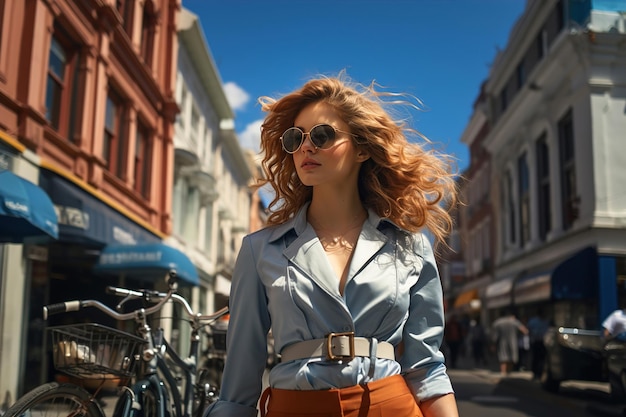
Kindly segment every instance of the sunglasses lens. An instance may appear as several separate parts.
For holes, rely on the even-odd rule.
[[[293,127],[286,130],[283,134],[281,138],[283,147],[286,151],[290,153],[294,153],[299,148],[303,138],[303,134],[301,130],[297,128]]]
[[[331,126],[326,124],[322,124],[314,127],[310,132],[310,136],[311,140],[316,147],[321,148],[326,148],[330,146],[335,139],[335,129]]]

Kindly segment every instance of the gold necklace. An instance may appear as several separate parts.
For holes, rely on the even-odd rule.
[[[309,222],[314,229],[325,251],[330,252],[341,250],[351,252],[357,242],[358,234],[353,233],[357,228],[360,229],[367,217],[366,212],[365,215],[361,214],[357,215],[354,222],[344,231],[338,234],[332,230],[320,227],[318,221],[310,215],[309,218]]]

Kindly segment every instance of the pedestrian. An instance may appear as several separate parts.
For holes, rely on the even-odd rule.
[[[626,332],[626,309],[616,309],[603,321],[602,325],[603,329],[603,333],[605,337],[611,337],[615,338]]]
[[[447,321],[445,325],[444,338],[445,344],[448,349],[449,362],[450,368],[456,368],[459,354],[461,348],[464,340],[464,334],[462,326],[455,313],[452,313]]]
[[[487,365],[487,360],[485,356],[485,347],[487,336],[484,327],[481,323],[480,318],[471,319],[470,323],[469,334],[469,338],[471,347],[472,355],[475,366]]]
[[[528,330],[515,316],[510,310],[504,309],[500,317],[493,322],[492,327],[492,333],[498,360],[500,364],[500,371],[501,375],[506,376],[511,372],[514,364],[518,363],[519,359],[518,344],[518,338],[519,334],[527,334]]]
[[[537,380],[540,379],[543,370],[546,354],[546,350],[544,342],[544,337],[549,328],[549,322],[544,316],[543,309],[538,309],[535,315],[528,320],[527,327],[529,332],[531,359],[531,370],[533,374],[533,379]]]
[[[528,361],[530,353],[530,340],[528,332],[518,334],[518,361],[514,365],[514,369],[517,371],[523,371],[527,370],[528,366]],[[523,319],[519,320],[522,324],[526,325],[527,320]]]
[[[220,399],[208,409],[207,416],[255,416],[258,397],[262,417],[293,416],[395,416],[458,417],[456,402],[441,350],[444,329],[443,292],[431,244],[423,230],[428,229],[433,239],[440,242],[452,227],[447,207],[455,200],[454,179],[445,160],[431,149],[407,139],[410,132],[384,109],[399,97],[385,94],[374,83],[367,87],[352,83],[343,72],[337,77],[322,77],[308,81],[301,88],[278,99],[263,97],[259,100],[267,114],[260,131],[265,179],[261,184],[270,184],[274,194],[269,206],[268,227],[244,237],[233,273],[229,305],[231,313],[227,357]],[[261,393],[266,351],[266,336],[270,329],[282,361],[269,371],[269,387]]]

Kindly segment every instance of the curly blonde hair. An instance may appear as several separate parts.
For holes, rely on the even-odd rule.
[[[452,219],[448,211],[456,204],[456,184],[448,155],[440,154],[417,143],[408,141],[407,135],[412,134],[419,136],[424,142],[430,144],[427,139],[401,121],[395,121],[384,106],[410,102],[406,99],[398,100],[399,94],[377,91],[375,82],[367,86],[350,82],[343,73],[336,77],[320,77],[306,82],[301,88],[278,99],[265,96],[258,99],[267,115],[261,127],[262,168],[266,177],[258,180],[257,187],[269,184],[275,192],[269,206],[268,225],[282,223],[294,215],[302,205],[312,198],[312,188],[302,184],[297,174],[292,156],[282,149],[280,137],[285,130],[293,126],[293,122],[302,109],[311,103],[324,102],[332,106],[340,118],[350,126],[356,146],[366,151],[371,157],[361,165],[358,184],[360,197],[364,206],[373,209],[379,216],[388,218],[407,231],[416,232],[425,228],[441,243],[452,229]],[[385,101],[390,96],[393,100]]]

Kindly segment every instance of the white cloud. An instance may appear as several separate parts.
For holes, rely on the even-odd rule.
[[[252,150],[256,153],[260,153],[260,138],[261,126],[264,120],[260,119],[248,124],[245,128],[243,132],[238,133],[240,144],[243,148]]]
[[[234,111],[243,110],[248,102],[250,101],[250,95],[244,90],[240,86],[233,82],[226,82],[223,86],[227,99],[231,107]]]

